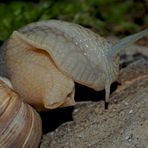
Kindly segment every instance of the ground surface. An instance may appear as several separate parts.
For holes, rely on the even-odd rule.
[[[66,122],[61,125],[55,130],[44,135],[41,143],[40,148],[103,148],[146,148],[148,145],[148,47],[136,46],[134,45],[125,50],[127,52],[123,52],[121,56],[121,68],[120,75],[118,80],[122,84],[116,86],[117,88],[112,92],[110,102],[109,109],[104,111],[104,102],[102,101],[93,102],[88,97],[87,102],[79,101],[74,108],[72,115],[73,121]]]

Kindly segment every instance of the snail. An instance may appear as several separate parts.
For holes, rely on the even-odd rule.
[[[48,21],[41,21],[32,23],[25,26],[21,28],[17,31],[14,31],[8,40],[4,44],[2,48],[5,50],[5,59],[7,70],[8,75],[11,81],[16,92],[29,104],[30,104],[40,111],[41,110],[51,109],[59,107],[70,106],[75,104],[74,97],[75,88],[74,87],[74,82],[76,82],[91,88],[97,91],[105,89],[105,99],[106,105],[109,101],[110,91],[110,87],[113,82],[117,80],[119,72],[119,55],[120,51],[137,40],[147,35],[148,33],[148,28],[140,32],[130,36],[124,38],[114,45],[109,42],[104,38],[90,30],[77,24],[71,23],[65,21],[55,20],[50,20]]]
[[[12,90],[12,84],[5,78],[0,77],[0,147],[3,148],[8,148],[12,147],[19,148],[37,148],[40,142],[42,130],[41,125],[41,121],[40,117],[36,111],[29,105],[24,103],[20,97]]]

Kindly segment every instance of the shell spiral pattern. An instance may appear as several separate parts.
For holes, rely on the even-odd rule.
[[[4,82],[0,80],[0,147],[3,148],[15,147],[16,148],[37,148],[39,144],[41,136],[42,131],[40,115],[39,117],[38,113],[29,105],[24,103],[14,91],[7,86]]]

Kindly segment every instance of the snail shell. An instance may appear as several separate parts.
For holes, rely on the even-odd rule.
[[[3,81],[3,78],[1,78],[0,83],[0,147],[3,148],[15,147],[16,148],[28,148],[26,147],[33,148],[37,148],[39,144],[41,136],[41,120],[38,114],[37,113],[31,106],[24,103],[22,101],[16,93],[6,85],[6,83],[10,84],[10,82],[6,81],[6,79]]]

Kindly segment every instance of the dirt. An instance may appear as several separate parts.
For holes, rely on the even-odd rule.
[[[79,98],[72,112],[72,120],[63,123],[57,127],[54,131],[44,134],[41,143],[40,148],[104,148],[144,148],[148,147],[148,48],[134,45],[130,47],[130,52],[127,48],[121,55],[120,72],[118,82],[121,82],[116,84],[114,89],[112,85],[112,91],[108,110],[104,110],[104,93],[97,93],[94,95],[100,95],[100,100],[97,101],[92,99],[84,93],[82,95],[88,98],[83,101]],[[63,116],[65,116],[69,112],[64,112]],[[51,117],[50,119],[51,123],[52,121],[54,117]]]

